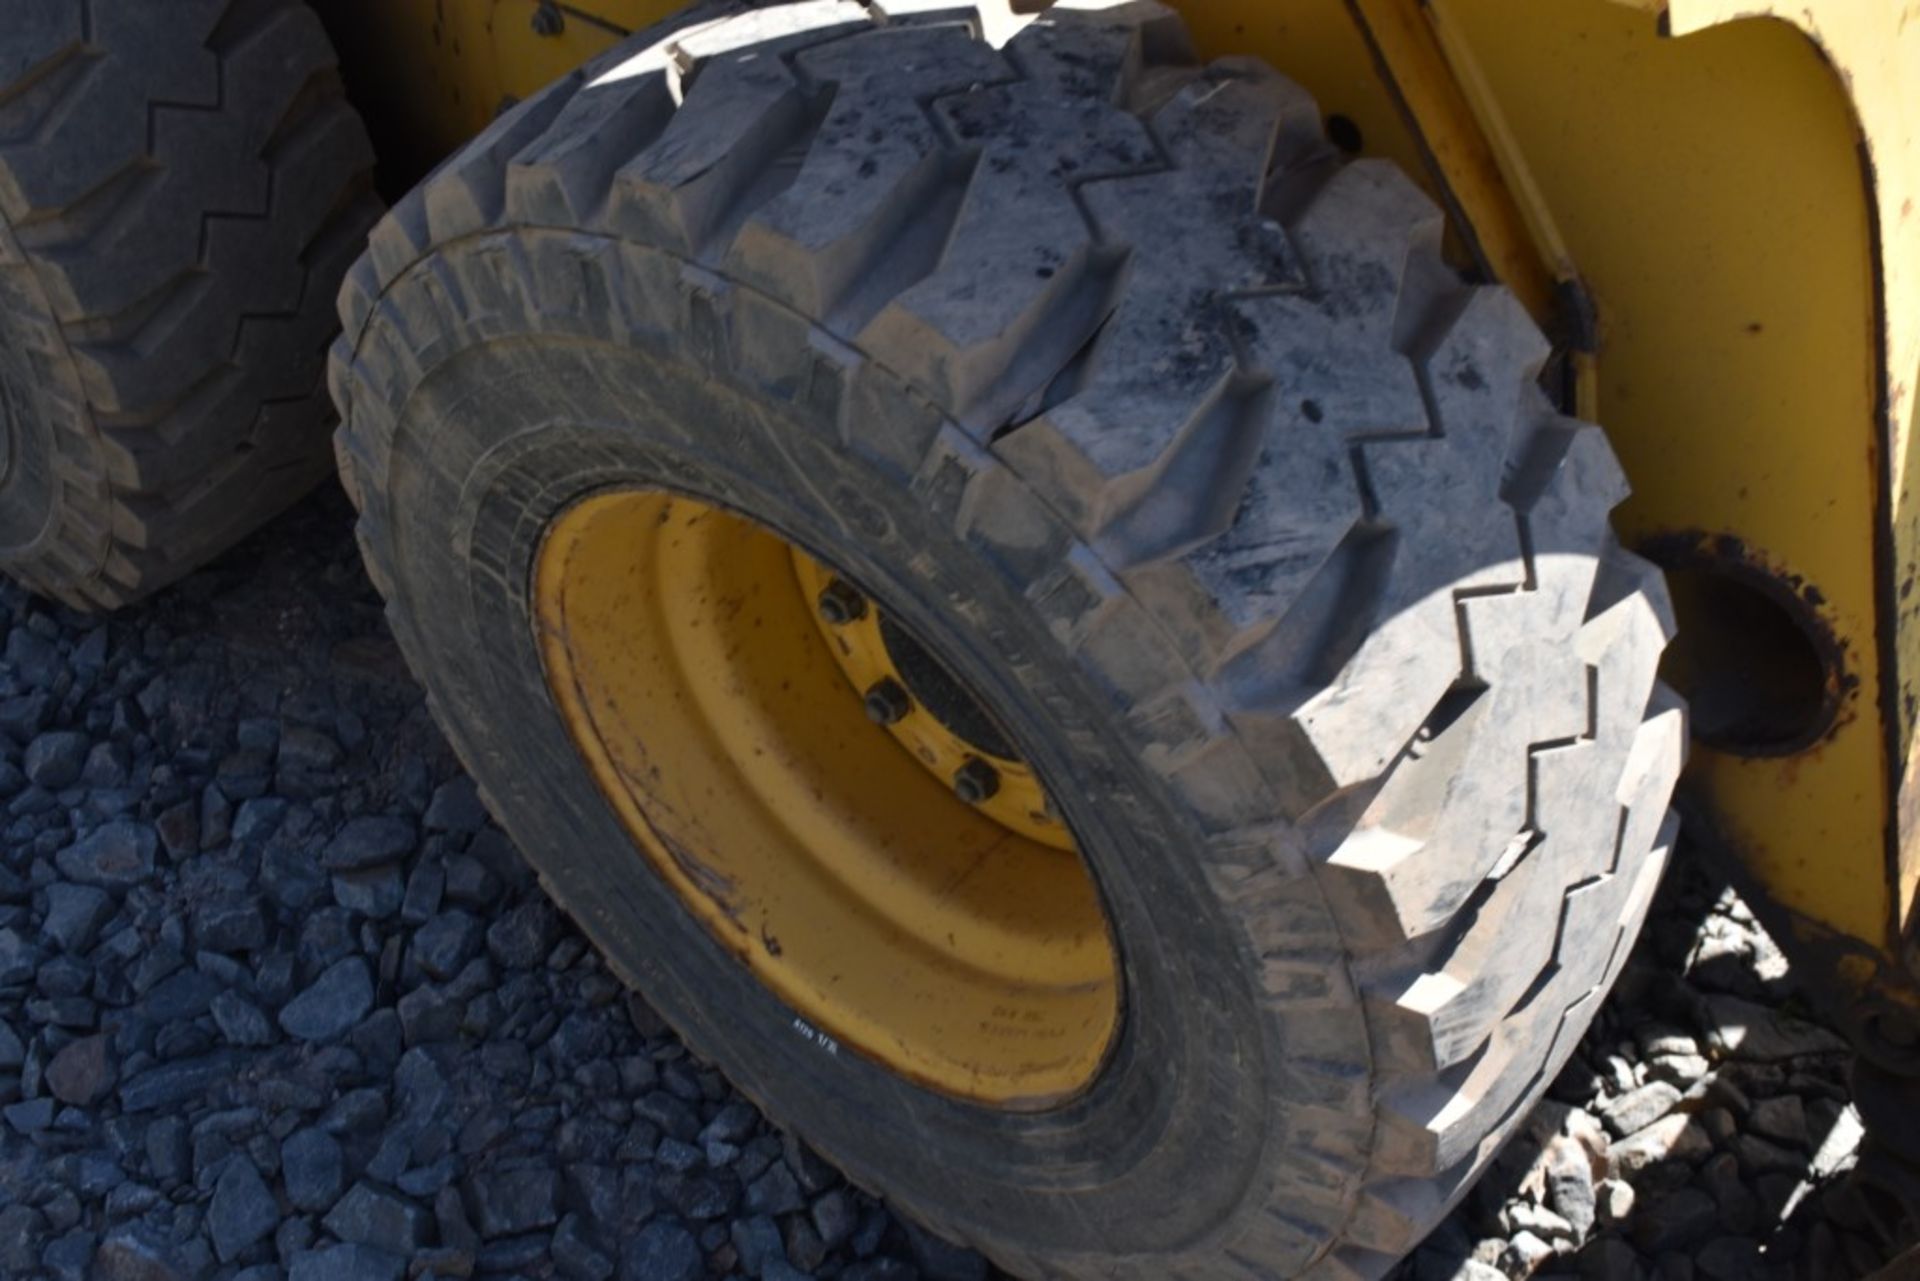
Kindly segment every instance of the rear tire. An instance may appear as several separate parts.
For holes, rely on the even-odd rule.
[[[314,14],[298,0],[188,0],[91,8],[80,0],[34,0],[0,32],[0,438],[0,570],[79,609],[121,606],[173,581],[240,539],[328,475],[331,410],[323,385],[325,351],[338,327],[328,304],[382,207],[371,191],[372,149],[342,92],[331,47]]]
[[[684,106],[653,63],[606,61],[520,105],[393,211],[342,292],[339,448],[371,573],[449,735],[550,890],[692,1044],[861,1182],[1020,1275],[1134,1279],[1380,1276],[1461,1196],[1573,1049],[1636,935],[1674,836],[1667,802],[1684,750],[1684,711],[1654,674],[1672,625],[1659,573],[1616,543],[1607,516],[1627,490],[1600,430],[1560,416],[1536,386],[1547,344],[1503,289],[1463,284],[1441,259],[1441,214],[1389,165],[1337,159],[1305,94],[1258,63],[1193,66],[1179,21],[1153,4],[1038,22],[1000,53],[939,22],[782,29],[779,9],[748,15],[762,43],[727,52],[726,28],[688,41]],[[992,701],[1064,810],[1101,890],[1124,966],[1126,1020],[1111,1060],[1087,1093],[1039,1114],[980,1108],[907,1084],[854,1053],[829,1054],[649,872],[585,770],[546,686],[530,585],[544,530],[582,496],[638,483],[742,512],[845,568]]]

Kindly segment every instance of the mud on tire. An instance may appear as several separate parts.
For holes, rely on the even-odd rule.
[[[83,609],[122,605],[176,579],[241,538],[328,475],[332,411],[324,389],[324,353],[337,329],[330,303],[382,206],[371,190],[372,148],[341,90],[333,52],[314,14],[300,0],[183,0],[161,4],[90,5],[81,0],[30,0],[11,9],[0,37],[0,491],[0,568],[36,590]]]
[[[1467,1187],[1570,1052],[1624,959],[1670,849],[1685,715],[1654,673],[1672,623],[1658,572],[1616,544],[1607,515],[1627,491],[1600,429],[1561,416],[1536,385],[1547,344],[1505,290],[1465,283],[1441,259],[1442,216],[1408,179],[1380,161],[1339,159],[1302,91],[1255,61],[1196,64],[1179,21],[1155,5],[1052,15],[994,51],[960,23],[811,3],[688,28],[666,59],[654,32],[516,108],[392,212],[344,287],[332,385],[344,416],[338,446],[370,567],[450,736],[550,888],[698,1050],[867,1185],[1020,1275],[1125,1278],[1371,1277],[1411,1249]],[[529,567],[546,523],[582,494],[648,482],[744,511],[840,561],[910,609],[973,678],[1021,693],[1016,731],[1063,801],[1108,905],[1125,965],[1126,1029],[1105,1074],[1085,1095],[1039,1116],[991,1112],[909,1087],[855,1056],[826,1058],[785,1031],[792,1018],[649,881],[580,766],[546,694],[530,624]]]

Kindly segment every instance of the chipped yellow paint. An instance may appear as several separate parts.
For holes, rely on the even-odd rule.
[[[1866,414],[1824,416],[1801,427],[1859,465],[1863,435],[1880,491],[1874,495],[1874,526],[1865,537],[1891,534],[1891,556],[1875,566],[1879,617],[1861,607],[1860,648],[1883,642],[1893,659],[1883,700],[1891,714],[1893,754],[1889,760],[1898,792],[1897,817],[1882,810],[1876,817],[1894,839],[1889,891],[1894,895],[1889,949],[1912,916],[1920,866],[1920,748],[1914,741],[1916,697],[1920,695],[1920,599],[1911,599],[1920,562],[1920,441],[1916,432],[1916,382],[1920,380],[1920,57],[1920,4],[1912,0],[1867,3],[1860,0],[1672,0],[1667,19],[1680,44],[1713,37],[1716,26],[1752,20],[1790,24],[1826,59],[1833,93],[1849,106],[1858,153],[1856,197],[1869,201],[1864,272],[1856,268],[1842,283],[1852,296],[1852,328],[1866,326],[1866,342],[1843,364],[1807,368],[1807,375],[1868,386]],[[1842,882],[1870,877],[1869,859],[1846,852],[1837,864],[1829,848],[1807,847],[1796,852],[1812,880]],[[1849,490],[1834,490],[1830,496],[1844,503],[1863,501]],[[1844,802],[1838,794],[1820,802],[1829,807]],[[1847,428],[1864,420],[1867,433]]]
[[[550,687],[586,766],[631,833],[638,853],[709,932],[796,1013],[796,1032],[822,1048],[863,1054],[910,1079],[955,1096],[1009,1109],[1047,1107],[1079,1092],[1098,1074],[1119,1022],[1118,964],[1095,885],[1078,855],[1025,837],[965,804],[894,737],[869,721],[794,570],[793,548],[757,524],[688,499],[632,489],[592,496],[561,514],[543,542],[534,581],[539,638]]]
[[[1737,538],[1742,556],[1796,585],[1842,650],[1847,689],[1831,733],[1789,758],[1748,759],[1697,749],[1688,782],[1761,891],[1829,958],[1855,947],[1895,976],[1920,874],[1920,746],[1914,734],[1920,674],[1920,447],[1914,391],[1920,372],[1920,4],[1825,0],[1354,0],[1263,5],[1256,0],[1192,0],[1183,7],[1214,53],[1255,51],[1305,83],[1332,109],[1368,121],[1368,149],[1418,167],[1430,189],[1471,225],[1478,255],[1563,337],[1581,328],[1552,309],[1571,295],[1591,302],[1598,324],[1593,354],[1577,361],[1579,410],[1607,425],[1637,493],[1621,515],[1629,539],[1683,530]],[[1579,288],[1543,306],[1543,279]],[[1378,121],[1398,104],[1410,137]],[[1374,65],[1353,52],[1357,30]]]
[[[1426,168],[1454,206],[1460,225],[1470,232],[1486,266],[1509,286],[1543,325],[1555,320],[1557,283],[1573,277],[1573,261],[1552,218],[1550,205],[1532,185],[1529,171],[1469,48],[1435,12],[1396,0],[1353,0],[1352,7],[1368,40],[1391,75],[1396,92],[1424,147]]]
[[[1898,625],[1899,688],[1920,686],[1920,596],[1896,623],[1893,598],[1920,553],[1920,504],[1907,500],[1915,443],[1911,386],[1920,361],[1920,221],[1913,213],[1920,72],[1920,8],[1828,0],[1788,5],[1735,0],[1307,0],[1275,7],[1248,0],[1193,0],[1182,6],[1212,54],[1255,51],[1311,87],[1329,108],[1367,121],[1367,150],[1408,163],[1470,229],[1476,254],[1559,336],[1581,334],[1564,302],[1582,297],[1596,313],[1595,352],[1577,361],[1579,410],[1606,425],[1636,490],[1620,519],[1630,541],[1680,530],[1738,538],[1743,557],[1803,586],[1824,627],[1843,645],[1847,688],[1833,731],[1796,756],[1753,760],[1697,749],[1689,781],[1758,883],[1795,919],[1890,958],[1920,869],[1920,798],[1909,784],[1900,841],[1890,840],[1894,788],[1882,643]],[[1913,738],[1911,699],[1898,699],[1902,758]],[[1888,527],[1896,530],[1894,565],[1876,551]],[[1379,122],[1397,105],[1409,134]]]
[[[1829,67],[1802,34],[1773,20],[1675,26],[1676,37],[1662,37],[1655,14],[1598,0],[1522,6],[1507,0],[1434,0],[1433,10],[1474,57],[1528,190],[1544,203],[1600,319],[1593,410],[1608,429],[1636,492],[1620,517],[1629,541],[1684,529],[1737,539],[1744,557],[1815,587],[1814,608],[1841,644],[1850,685],[1833,731],[1803,752],[1784,758],[1745,758],[1698,748],[1689,778],[1753,876],[1783,908],[1877,949],[1888,947],[1894,914],[1885,835],[1890,792],[1881,707],[1875,526],[1878,504],[1873,247],[1854,113]]]
[[[885,728],[936,780],[949,784],[969,761],[978,759],[993,767],[998,789],[976,805],[977,810],[1021,836],[1067,853],[1076,850],[1070,830],[1059,820],[1041,782],[1031,766],[1017,757],[991,753],[965,740],[917,699],[909,699],[903,715]],[[816,624],[856,696],[887,680],[906,688],[912,683],[898,668],[884,636],[881,611],[870,608],[854,619],[841,623],[827,621],[816,609]],[[836,576],[826,566],[797,547],[791,552],[802,595],[817,601]]]

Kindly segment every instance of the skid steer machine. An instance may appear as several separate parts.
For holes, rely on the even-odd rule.
[[[123,604],[203,562],[339,465],[371,576],[446,732],[553,895],[700,1053],[864,1184],[1021,1276],[1193,1280],[1379,1277],[1459,1199],[1571,1052],[1625,958],[1679,830],[1722,854],[1860,1052],[1856,1094],[1893,1175],[1917,1159],[1920,598],[1915,386],[1920,360],[1920,6],[1903,0],[1076,0],[1029,14],[909,0],[671,7],[655,0],[12,0],[0,40],[0,557],[21,582],[81,608]]]

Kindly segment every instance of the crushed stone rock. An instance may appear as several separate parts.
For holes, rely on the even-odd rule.
[[[999,1276],[976,1254],[904,1222],[759,1112],[678,1041],[646,999],[627,990],[546,896],[461,771],[402,666],[359,562],[345,500],[336,492],[309,501],[251,544],[172,591],[104,620],[78,620],[0,584],[0,797],[8,808],[0,871],[0,1274],[127,1281],[396,1281],[405,1276],[670,1281],[754,1275],[761,1281],[978,1281]],[[1784,958],[1743,906],[1690,859],[1684,846],[1619,986],[1511,1146],[1400,1274],[1402,1281],[1493,1281],[1497,1277],[1704,1281],[1845,1277],[1885,1262],[1889,1249],[1844,1194],[1862,1139],[1845,1091],[1845,1044],[1794,1001]]]

